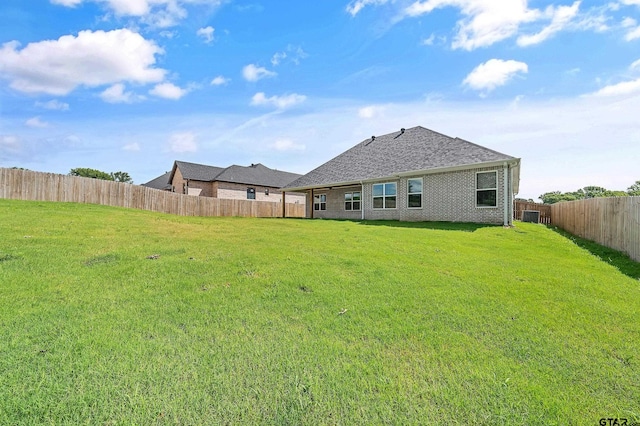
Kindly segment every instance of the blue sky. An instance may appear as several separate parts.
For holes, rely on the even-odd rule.
[[[313,2],[194,0],[1,0],[0,5],[0,166],[61,173],[77,167],[127,172],[140,184],[170,170],[175,159],[219,166],[256,164],[304,174],[366,138],[419,125],[452,136],[457,136],[522,159],[520,197],[536,199],[542,193],[553,190],[572,191],[590,184],[623,190],[640,178],[640,0],[587,1],[485,0],[332,0]]]

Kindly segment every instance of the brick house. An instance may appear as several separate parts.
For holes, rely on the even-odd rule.
[[[234,165],[224,168],[180,161],[175,161],[171,171],[143,185],[195,196],[202,196],[226,199],[248,199],[260,201],[277,202],[282,202],[282,188],[302,175],[271,169],[261,164],[253,164],[249,167]],[[286,193],[286,203],[305,203],[305,195],[297,193]]]
[[[514,195],[518,193],[520,165],[520,159],[503,154],[458,138],[453,138],[419,126],[365,140],[331,160],[285,186],[283,190],[304,192],[306,197],[306,217],[313,218],[349,219],[361,220],[448,221],[502,224],[506,226],[512,224]]]

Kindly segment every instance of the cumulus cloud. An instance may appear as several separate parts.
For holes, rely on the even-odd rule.
[[[45,128],[49,126],[49,123],[45,122],[40,119],[40,117],[34,117],[27,120],[26,119],[25,125],[29,127],[36,128]]]
[[[279,139],[269,146],[278,151],[283,151],[281,152],[290,151],[302,151],[306,149],[305,145],[301,144],[297,144],[290,139]]]
[[[50,110],[65,111],[69,110],[69,104],[67,103],[61,102],[57,100],[51,100],[46,102],[36,101],[35,106],[41,108],[47,109]]]
[[[28,93],[45,93],[59,96],[68,94],[79,86],[94,87],[126,81],[145,84],[162,81],[167,73],[164,69],[154,68],[156,60],[154,56],[165,52],[152,41],[146,40],[139,34],[127,29],[120,29],[111,31],[81,31],[78,36],[68,35],[61,37],[57,40],[50,40],[32,43],[21,49],[17,41],[5,43],[0,50],[0,74],[11,81],[10,86],[16,90]]]
[[[636,79],[624,81],[614,84],[608,85],[591,94],[591,96],[600,97],[609,97],[633,95],[640,92],[640,78],[636,78]],[[637,75],[640,70],[640,59],[635,61],[628,67],[631,74],[635,74]]]
[[[180,99],[190,91],[187,89],[183,89],[171,83],[166,82],[164,83],[158,84],[152,89],[149,92],[151,95],[167,99],[176,100]]]
[[[580,1],[576,1],[570,6],[562,6],[555,8],[553,6],[549,6],[545,12],[547,16],[551,16],[551,23],[546,27],[536,34],[520,36],[517,40],[517,44],[521,46],[528,46],[538,44],[544,41],[556,33],[564,29],[577,14],[580,5]]]
[[[196,34],[200,37],[204,39],[205,43],[209,44],[209,43],[213,42],[214,38],[213,35],[215,30],[212,26],[208,26],[203,28],[198,29]]]
[[[222,0],[51,0],[52,3],[68,7],[75,7],[83,3],[98,3],[112,13],[120,17],[130,17],[139,18],[143,23],[157,27],[162,28],[170,27],[178,24],[179,21],[187,17],[188,13],[186,7],[193,5],[205,5],[209,7],[217,7],[222,4]]]
[[[144,98],[129,91],[125,91],[125,85],[121,83],[117,83],[106,89],[99,95],[102,100],[108,103],[132,103],[138,101],[145,99]]]
[[[384,107],[375,105],[371,105],[369,106],[363,107],[358,110],[358,117],[368,119],[377,117],[381,115],[382,115],[383,111],[384,111]]]
[[[621,23],[622,27],[628,29],[628,31],[625,36],[625,41],[631,41],[640,38],[640,26],[637,25],[637,22],[634,18],[627,17]]]
[[[175,153],[179,153],[198,152],[198,145],[196,139],[196,135],[192,132],[177,132],[170,135],[169,142],[169,151]]]
[[[306,96],[293,93],[288,95],[266,97],[265,92],[258,92],[253,96],[251,101],[251,105],[256,106],[273,106],[279,109],[285,109],[303,102],[306,100]]]
[[[258,67],[253,64],[249,64],[244,67],[242,71],[243,76],[247,81],[254,82],[264,78],[268,78],[276,76],[277,74],[276,72],[270,71],[263,67]]]
[[[287,56],[286,52],[277,52],[272,56],[271,61],[272,65],[275,66],[279,65],[281,61],[282,60],[286,58]]]
[[[210,84],[214,86],[219,86],[228,84],[230,81],[230,79],[225,77],[221,75],[220,75],[212,79],[212,80]]]
[[[518,73],[528,73],[528,67],[526,63],[513,60],[508,60],[492,59],[477,66],[465,79],[462,83],[473,89],[481,91],[491,91],[500,86],[504,85]]]
[[[20,138],[14,135],[0,135],[0,159],[4,160],[11,159],[15,156],[19,155],[23,149],[23,144]]]

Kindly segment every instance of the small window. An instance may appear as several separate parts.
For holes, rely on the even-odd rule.
[[[361,209],[361,192],[349,192],[345,194],[345,210],[350,211],[357,211]]]
[[[373,209],[396,209],[397,193],[397,183],[384,183],[382,184],[374,184],[372,188],[373,192]]]
[[[269,195],[269,190],[267,187],[265,190],[265,195],[269,196],[267,195]]]
[[[497,207],[497,186],[498,182],[497,175],[497,171],[493,171],[489,172],[476,172],[476,207],[484,208],[491,207]]]
[[[256,199],[255,188],[247,188],[247,199],[251,200]]]
[[[423,178],[414,178],[412,179],[408,179],[407,184],[408,197],[408,201],[407,208],[421,208],[422,206]]]
[[[319,210],[326,210],[326,194],[320,194],[314,196],[314,210],[318,211]]]

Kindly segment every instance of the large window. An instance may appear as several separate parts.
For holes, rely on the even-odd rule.
[[[373,188],[373,209],[395,209],[397,200],[397,183],[383,183],[381,184],[374,184],[372,190]]]
[[[422,206],[423,178],[411,178],[413,179],[408,179],[407,184],[408,201],[407,208],[421,208]]]
[[[255,188],[247,188],[247,199],[253,200],[251,199],[256,199]]]
[[[326,194],[320,194],[314,196],[314,210],[326,210]]]
[[[476,207],[497,207],[497,188],[498,182],[497,175],[497,171],[492,171],[488,172],[476,172]]]
[[[356,211],[361,209],[361,193],[359,192],[347,192],[349,193],[345,193],[345,210],[351,211],[352,210]]]

